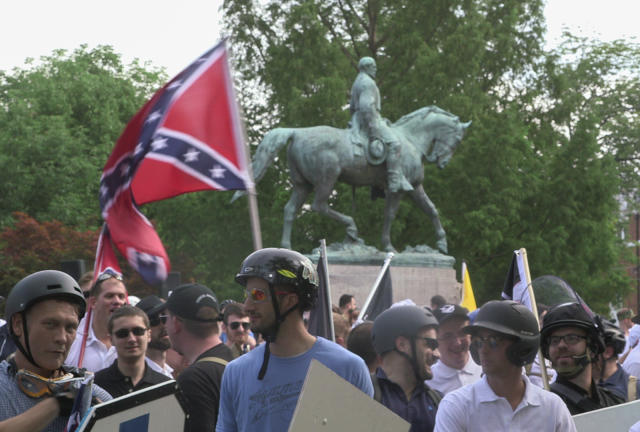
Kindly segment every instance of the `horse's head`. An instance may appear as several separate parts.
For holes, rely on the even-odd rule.
[[[427,161],[434,163],[441,169],[448,164],[456,149],[463,137],[465,129],[470,127],[471,121],[462,124],[456,116],[452,118],[448,117],[439,125],[435,129],[433,137],[433,143],[431,151],[426,157]]]

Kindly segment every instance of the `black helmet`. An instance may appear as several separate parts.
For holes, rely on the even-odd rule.
[[[549,359],[549,338],[555,329],[566,327],[573,327],[580,328],[586,331],[589,338],[589,347],[594,356],[603,352],[605,347],[602,330],[581,304],[571,302],[553,306],[543,318],[543,325],[541,331],[541,346],[543,355]]]
[[[293,286],[300,299],[300,308],[304,311],[312,308],[317,296],[318,286],[318,275],[310,259],[295,251],[281,248],[266,248],[254,252],[243,261],[240,271],[234,279],[241,285],[246,285],[248,278],[253,277],[262,278],[272,286],[285,285]]]
[[[17,283],[10,292],[6,302],[5,313],[5,318],[10,324],[12,316],[16,313],[26,311],[36,303],[51,298],[58,298],[66,300],[79,306],[79,321],[84,316],[86,309],[86,302],[83,293],[78,284],[71,276],[66,273],[55,270],[44,270],[32,274],[24,278]],[[11,332],[13,331],[11,325],[9,328]]]
[[[517,366],[522,366],[533,362],[535,358],[540,342],[539,328],[538,323],[533,313],[525,306],[516,302],[508,300],[499,301],[495,300],[486,303],[479,309],[473,323],[463,328],[464,333],[473,335],[480,329],[487,329],[514,338],[515,342],[507,349],[506,355],[510,362]],[[479,353],[472,344],[470,350],[473,360],[480,365]]]
[[[432,312],[416,306],[401,306],[393,307],[384,311],[375,319],[372,331],[372,340],[376,353],[380,355],[395,349],[395,341],[397,337],[402,336],[409,338],[413,338],[423,327],[438,327],[438,322]]]
[[[623,352],[626,345],[626,340],[624,335],[620,328],[613,323],[606,320],[602,320],[604,329],[604,338],[605,346],[611,346],[615,352],[613,354],[617,356]]]

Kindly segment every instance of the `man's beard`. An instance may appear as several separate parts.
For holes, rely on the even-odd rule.
[[[153,339],[148,343],[148,348],[157,350],[161,351],[165,351],[171,348],[171,344],[170,340],[166,339]]]

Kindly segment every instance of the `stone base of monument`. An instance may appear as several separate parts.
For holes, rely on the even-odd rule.
[[[462,288],[456,277],[455,258],[442,254],[431,248],[422,245],[406,248],[402,253],[395,253],[390,265],[394,302],[410,298],[418,305],[429,305],[432,295],[441,294],[449,303],[460,303]],[[364,304],[380,271],[387,254],[373,247],[360,244],[339,243],[327,246],[327,256],[332,303],[338,306],[340,295],[345,294],[353,294],[359,307]],[[316,264],[321,251],[317,247],[309,256]]]

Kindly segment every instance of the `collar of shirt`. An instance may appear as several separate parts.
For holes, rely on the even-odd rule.
[[[485,374],[478,383],[477,390],[478,399],[480,403],[490,403],[502,399],[506,401],[506,398],[496,395],[488,382]],[[538,406],[542,404],[540,395],[532,390],[532,385],[526,375],[521,376],[525,384],[525,392],[521,401],[515,411],[527,405]]]
[[[462,369],[457,369],[450,367],[444,363],[440,360],[432,366],[433,371],[437,371],[437,375],[443,379],[451,378],[459,374],[472,375],[475,373],[474,368],[475,363],[471,364],[473,361],[471,357],[469,357],[468,361]]]

